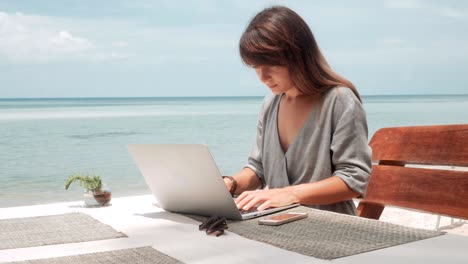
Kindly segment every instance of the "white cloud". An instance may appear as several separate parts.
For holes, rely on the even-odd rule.
[[[444,39],[434,40],[430,42],[422,43],[418,43],[410,42],[398,37],[384,37],[376,40],[376,45],[365,49],[355,49],[351,50],[343,49],[333,49],[326,52],[327,57],[333,64],[338,65],[342,63],[346,64],[355,65],[359,64],[366,65],[389,65],[393,66],[404,65],[420,66],[435,65],[450,65],[465,64],[468,60],[468,38],[460,38],[456,40],[450,39]]]
[[[54,36],[50,39],[51,46],[58,48],[62,48],[68,50],[72,49],[73,50],[77,50],[86,49],[92,46],[89,40],[73,36],[67,31],[60,31]]]
[[[143,64],[166,64],[171,63],[184,64],[199,64],[203,62],[223,61],[232,61],[232,58],[238,59],[237,51],[238,35],[240,35],[241,28],[233,25],[222,25],[198,24],[200,25],[180,26],[146,26],[132,25],[124,30],[123,35],[123,39],[128,39],[132,40],[131,45],[128,45],[128,49],[132,51],[132,58]],[[113,46],[120,46],[122,45],[114,42]]]
[[[424,10],[433,14],[440,15],[438,16],[448,17],[456,19],[463,19],[468,18],[468,10],[465,8],[447,7],[445,3],[444,6],[440,6],[440,2],[436,2],[416,0],[387,0],[383,2],[385,8],[403,9],[417,9]]]
[[[224,4],[219,1],[215,0],[198,0],[186,1],[160,0],[156,1],[152,0],[141,0],[137,1],[132,0],[123,2],[123,7],[150,9],[153,8],[169,10],[179,10],[182,8],[199,12],[206,14],[211,14],[220,11],[221,6]]]
[[[45,17],[26,15],[19,13],[11,14],[0,12],[0,56],[4,56],[11,61],[43,62],[58,59],[62,57],[71,57],[79,55],[83,52],[89,50],[93,47],[93,43],[89,40],[83,37],[74,36],[67,29],[60,29],[56,26],[51,25],[52,21]]]
[[[95,62],[133,59],[142,63],[159,64],[174,61],[180,63],[197,63],[213,58],[222,59],[214,53],[237,52],[237,43],[241,28],[227,24],[202,24],[186,26],[153,26],[142,23],[108,19],[90,20],[83,20],[0,12],[0,60],[5,60],[15,63],[45,63],[59,61],[80,61]]]
[[[126,59],[130,57],[130,55],[126,54],[119,53],[115,52],[110,52],[106,53],[102,53],[96,54],[93,56],[93,61],[104,61],[115,60],[119,60]]]
[[[413,8],[422,8],[423,6],[423,2],[419,0],[387,0],[385,1],[384,2],[384,7],[389,8],[399,8],[403,9],[408,8],[408,9]]]
[[[381,39],[380,39],[377,41],[381,46],[386,47],[395,47],[403,45],[406,41],[401,38],[397,37],[385,37]]]
[[[116,42],[112,42],[112,46],[117,47],[128,47],[129,45],[129,43],[124,41],[114,41]]]
[[[44,63],[58,61],[68,61],[72,60],[89,61],[96,61],[122,59],[128,57],[128,55],[114,51],[103,44],[96,43],[89,38],[81,35],[84,33],[76,33],[84,30],[77,30],[80,28],[79,23],[64,23],[63,19],[52,17],[30,15],[26,15],[21,13],[8,13],[0,12],[0,59],[3,58],[13,63]],[[107,46],[116,47],[126,47],[128,44],[122,41],[117,41],[115,45],[110,44]]]
[[[468,10],[466,9],[462,9],[446,8],[442,8],[437,11],[442,15],[447,17],[458,18],[467,18],[468,16]]]

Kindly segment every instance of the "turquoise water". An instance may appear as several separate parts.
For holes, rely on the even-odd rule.
[[[0,207],[80,200],[82,191],[78,185],[72,185],[70,190],[64,191],[64,180],[72,173],[88,173],[101,175],[112,191],[115,197],[150,193],[126,149],[126,145],[133,143],[202,143],[208,145],[222,173],[227,174],[235,173],[244,165],[254,139],[257,115],[262,99],[258,97],[230,97],[228,98],[123,98],[91,99],[0,99]],[[416,125],[468,123],[468,95],[454,95],[438,96],[428,95],[424,96],[364,96],[364,105],[367,112],[370,136],[380,127]]]

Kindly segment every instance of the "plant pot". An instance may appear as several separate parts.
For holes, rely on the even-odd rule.
[[[90,207],[99,206],[99,204],[95,198],[94,197],[94,193],[91,191],[87,191],[83,194],[83,198],[84,200],[85,206]]]
[[[85,192],[83,196],[85,205],[89,207],[104,206],[109,205],[111,200],[111,195],[112,197],[111,191],[107,189],[103,189],[101,190],[89,191]]]
[[[111,200],[111,192],[109,191],[102,191],[98,193],[94,193],[94,199],[101,205],[107,205]]]

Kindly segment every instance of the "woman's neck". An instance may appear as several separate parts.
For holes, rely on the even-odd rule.
[[[296,88],[292,88],[288,90],[283,94],[283,99],[290,102],[306,100],[312,100],[317,97],[315,96],[317,95],[309,94],[305,94],[301,92],[297,89]]]

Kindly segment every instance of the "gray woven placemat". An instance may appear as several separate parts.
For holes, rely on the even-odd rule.
[[[333,259],[366,252],[437,236],[444,234],[444,232],[412,228],[379,221],[323,211],[301,206],[275,214],[290,212],[307,212],[309,216],[308,218],[278,226],[274,226],[258,225],[258,218],[244,221],[228,221],[228,231],[235,233],[249,239],[270,244],[274,246],[305,255],[323,259]],[[203,221],[206,217],[186,215],[196,220]]]
[[[59,215],[19,218],[0,220],[0,250],[5,249],[19,248],[39,246],[67,243],[91,241],[109,239],[113,238],[126,237],[126,235],[113,229],[113,228],[100,222],[88,215],[80,213],[70,213]]]
[[[119,264],[124,263],[147,264],[154,263],[163,264],[183,263],[150,247],[142,247],[140,248],[127,249],[95,253],[62,257],[55,258],[31,260],[16,262],[10,262],[7,264],[82,264]]]

